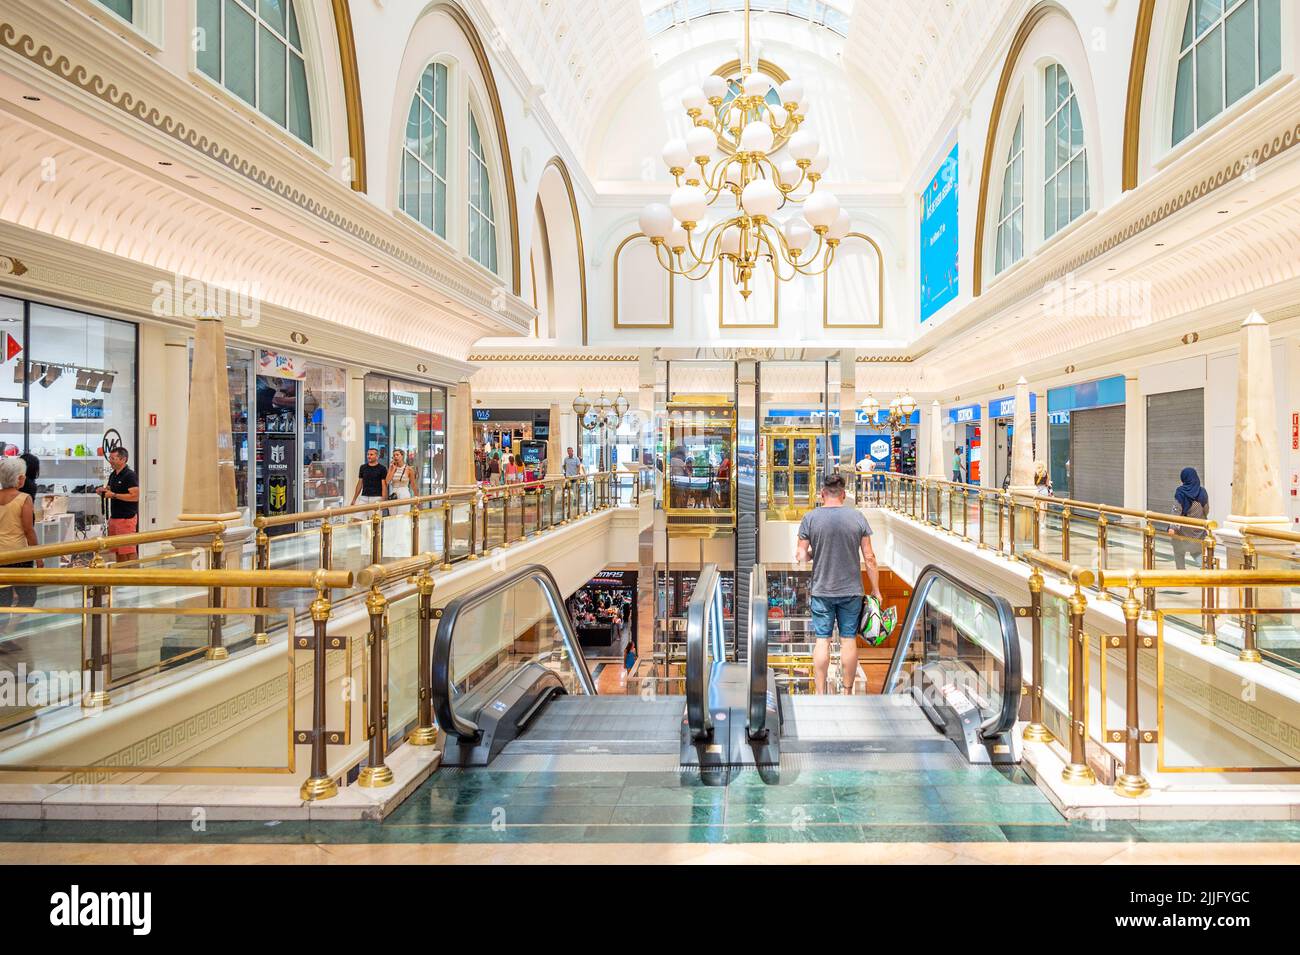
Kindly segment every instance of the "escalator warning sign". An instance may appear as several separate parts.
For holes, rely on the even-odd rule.
[[[501,700],[496,700],[491,704],[491,708],[499,712],[505,712],[507,708],[507,704]]]

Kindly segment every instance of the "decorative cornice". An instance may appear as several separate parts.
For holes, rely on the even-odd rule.
[[[509,362],[636,362],[640,359],[637,355],[603,354],[541,353],[504,353],[500,354],[471,354],[467,360],[472,363]]]
[[[909,363],[913,361],[913,356],[909,355],[881,356],[865,356],[861,355],[856,357],[855,361],[858,363]]]

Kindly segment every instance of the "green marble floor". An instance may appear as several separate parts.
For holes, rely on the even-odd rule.
[[[0,842],[69,842],[92,843],[213,842],[284,844],[720,843],[1022,842],[1026,841],[1115,842],[1300,842],[1300,822],[1067,822],[1049,803],[1024,769],[969,768],[958,770],[865,771],[824,769],[764,780],[756,770],[737,771],[722,785],[708,785],[697,775],[684,772],[568,772],[540,773],[446,770],[435,774],[384,822],[210,822],[196,833],[189,822],[0,821]]]

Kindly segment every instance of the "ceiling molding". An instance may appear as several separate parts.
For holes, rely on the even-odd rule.
[[[352,166],[351,189],[364,194],[367,190],[366,143],[359,75],[349,0],[332,0],[333,18],[339,46],[342,79],[346,111],[349,151]]]
[[[1122,171],[1122,190],[1127,191],[1137,187],[1140,149],[1142,103],[1152,29],[1156,4],[1155,0],[1141,0],[1141,5],[1138,13],[1129,70],[1123,132]]]

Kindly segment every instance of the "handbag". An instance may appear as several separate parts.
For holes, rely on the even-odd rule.
[[[895,607],[882,608],[880,601],[871,594],[863,597],[863,604],[857,633],[871,646],[878,647],[893,634],[897,624],[897,611]]]

